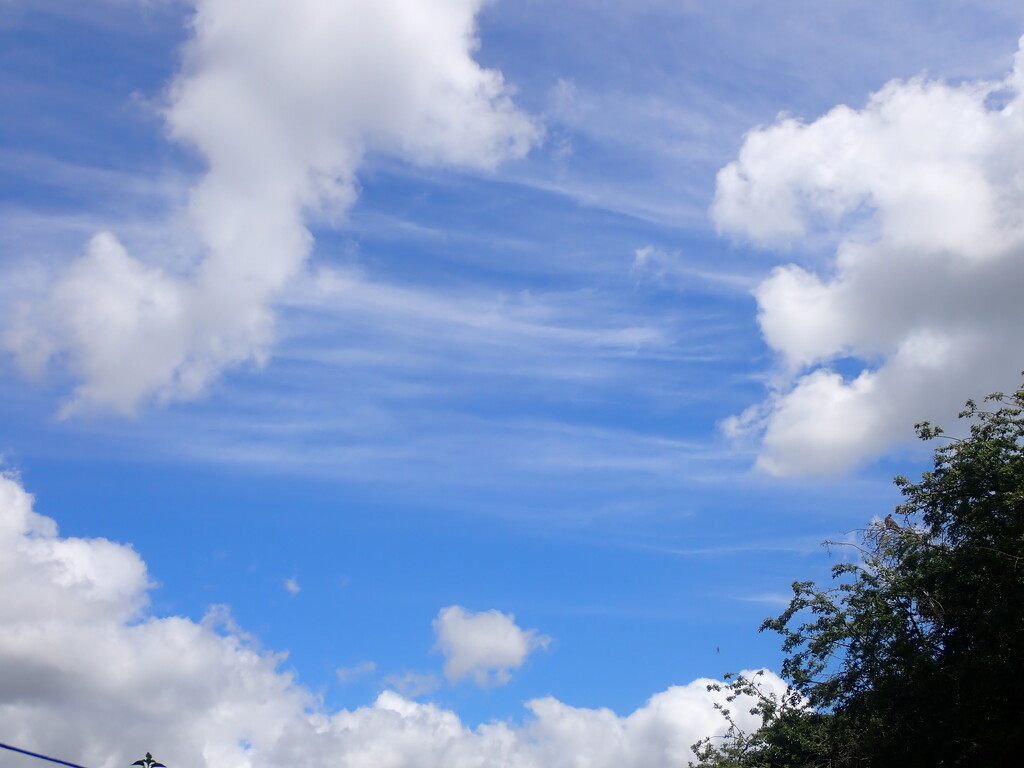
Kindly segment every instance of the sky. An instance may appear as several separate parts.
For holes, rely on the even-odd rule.
[[[1024,52],[1024,7],[1008,0],[889,2],[589,0],[0,0],[0,575],[0,741],[97,768],[123,766],[149,753],[172,768],[407,768],[656,768],[687,763],[691,743],[726,730],[707,686],[729,672],[762,670],[765,690],[782,691],[780,643],[757,627],[784,607],[793,580],[825,580],[853,535],[899,502],[892,476],[919,474],[930,458],[912,426],[926,419],[955,431],[962,401],[1017,386],[1024,363]],[[39,762],[7,755],[15,768]]]

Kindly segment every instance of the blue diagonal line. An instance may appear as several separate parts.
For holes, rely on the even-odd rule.
[[[44,760],[70,767],[71,768],[85,768],[85,767],[77,764],[44,755],[2,743],[0,743],[0,747],[11,751],[20,753]]]

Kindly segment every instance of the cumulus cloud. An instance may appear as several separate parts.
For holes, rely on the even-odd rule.
[[[459,606],[449,606],[441,610],[433,623],[436,639],[436,647],[445,657],[444,672],[449,681],[455,683],[470,676],[478,686],[505,685],[510,679],[511,670],[520,668],[530,653],[539,648],[546,648],[551,641],[550,637],[538,634],[537,629],[524,630],[515,625],[515,616],[494,610],[474,613]]]
[[[720,229],[770,248],[826,239],[836,244],[830,258],[777,267],[755,290],[763,339],[778,354],[782,371],[769,400],[726,422],[727,432],[762,434],[759,466],[778,475],[834,473],[876,456],[909,437],[915,421],[947,419],[967,397],[1014,387],[1024,363],[1024,305],[1018,294],[1024,279],[1024,53],[1018,52],[1012,72],[1002,80],[953,84],[922,78],[888,83],[859,110],[841,105],[809,124],[788,116],[748,134],[737,159],[719,172],[712,214]],[[851,359],[860,371],[848,374]]]
[[[705,736],[724,733],[723,720],[713,706],[722,696],[706,691],[707,679],[669,688],[626,717],[605,709],[576,708],[550,697],[528,702],[525,723],[491,722],[470,729],[451,711],[385,690],[372,704],[352,710],[325,712],[315,696],[280,668],[285,655],[269,653],[236,626],[226,608],[214,608],[201,623],[180,617],[156,617],[147,612],[149,580],[143,560],[128,546],[103,539],[61,538],[54,521],[35,512],[32,499],[15,477],[0,476],[0,670],[0,714],[6,742],[97,768],[125,766],[149,750],[166,765],[189,765],[198,768],[331,768],[477,768],[500,765],[510,768],[656,768],[687,763],[690,744]],[[755,725],[741,702],[733,708],[742,726]],[[764,676],[765,688],[779,692],[785,687],[776,676]]]
[[[484,0],[248,0],[197,0],[180,71],[168,89],[165,115],[170,137],[197,150],[209,168],[190,196],[189,219],[205,250],[192,270],[179,275],[158,265],[158,259],[129,255],[112,232],[97,233],[82,256],[58,279],[49,299],[24,307],[3,340],[25,372],[39,374],[55,356],[63,358],[81,382],[65,412],[85,407],[130,412],[146,399],[164,401],[194,397],[228,366],[265,361],[273,340],[275,299],[308,259],[313,245],[307,219],[338,220],[356,198],[356,173],[367,152],[385,153],[414,163],[489,168],[506,158],[524,155],[539,134],[535,124],[515,107],[501,73],[480,67],[472,58],[476,48],[475,17]]]

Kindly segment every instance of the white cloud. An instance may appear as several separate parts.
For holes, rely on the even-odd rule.
[[[148,579],[144,563],[130,547],[103,539],[60,538],[54,521],[34,512],[32,499],[13,476],[0,476],[0,657],[0,714],[7,742],[97,768],[123,767],[150,750],[161,763],[209,768],[329,768],[479,768],[498,764],[510,768],[654,768],[684,764],[691,757],[688,746],[704,736],[724,733],[722,718],[712,707],[723,696],[706,691],[707,679],[669,688],[626,717],[605,709],[579,709],[549,697],[529,702],[526,723],[491,722],[471,730],[453,712],[385,691],[370,706],[325,713],[314,695],[280,667],[285,655],[268,653],[234,624],[225,608],[214,609],[199,623],[180,617],[157,618],[146,611]],[[782,681],[769,674],[763,679],[768,690],[782,691]],[[753,725],[742,702],[733,708],[742,724]]]
[[[340,683],[347,684],[359,679],[375,673],[377,668],[376,663],[372,661],[365,661],[351,667],[339,668],[335,672]]]
[[[833,257],[814,264],[778,266],[756,289],[762,334],[785,368],[768,401],[724,425],[733,433],[764,431],[759,466],[779,475],[833,473],[879,455],[910,436],[913,422],[947,420],[966,398],[1013,387],[1024,364],[1024,304],[1018,295],[1024,272],[1024,54],[1018,52],[1013,72],[1001,81],[952,84],[920,78],[888,83],[859,111],[841,105],[810,124],[788,117],[748,134],[737,160],[720,170],[713,214],[719,228],[770,248],[827,238],[836,243]],[[858,376],[843,376],[835,364],[850,357],[864,365]]]
[[[301,591],[301,587],[296,577],[291,577],[285,580],[284,585],[286,591],[293,595],[298,593]]]
[[[413,699],[428,695],[441,688],[442,680],[435,673],[421,673],[413,671],[407,671],[400,674],[389,675],[384,680],[385,685],[391,688],[406,699]]]
[[[445,657],[444,672],[449,681],[454,683],[471,676],[478,686],[503,685],[510,680],[510,671],[521,667],[530,653],[539,648],[546,648],[551,641],[550,637],[538,634],[537,629],[524,630],[515,625],[514,616],[494,610],[474,613],[459,606],[449,606],[441,610],[433,623],[436,638],[436,647]]]
[[[512,104],[501,73],[481,68],[471,57],[478,44],[473,23],[483,0],[297,0],[285,4],[275,0],[196,0],[191,37],[185,46],[182,69],[169,88],[165,117],[171,137],[198,150],[209,170],[190,196],[190,219],[206,252],[192,271],[176,275],[128,254],[111,232],[96,235],[85,254],[58,281],[48,300],[26,307],[3,340],[26,372],[37,372],[61,354],[81,383],[66,411],[85,407],[130,412],[146,399],[162,401],[195,397],[226,367],[266,360],[274,336],[274,301],[307,260],[313,245],[306,218],[339,219],[356,197],[356,173],[366,152],[383,152],[415,163],[490,168],[505,158],[523,155],[539,135],[536,126]]]
[[[651,283],[674,289],[683,289],[693,286],[699,286],[705,289],[710,285],[729,290],[748,290],[757,282],[744,274],[707,269],[696,266],[682,254],[669,252],[651,245],[635,249],[630,270],[631,275],[637,283]]]
[[[753,595],[741,596],[734,598],[745,602],[761,603],[782,608],[786,607],[792,602],[792,594],[777,592],[768,592]]]
[[[296,286],[300,293],[293,305],[308,310],[322,310],[317,322],[321,327],[333,322],[349,323],[360,317],[372,317],[374,329],[393,334],[408,345],[421,346],[424,340],[442,338],[445,343],[466,348],[458,354],[461,358],[497,346],[505,368],[512,367],[515,358],[544,357],[543,366],[552,366],[551,358],[576,360],[589,353],[598,358],[633,357],[639,348],[663,355],[673,339],[665,328],[623,311],[592,291],[580,291],[536,294],[528,291],[512,294],[489,291],[455,292],[398,286],[370,279],[358,269],[324,269]],[[413,350],[402,348],[401,357],[406,359]]]

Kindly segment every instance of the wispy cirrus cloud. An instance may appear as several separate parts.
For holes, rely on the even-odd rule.
[[[336,676],[340,683],[344,685],[348,684],[373,674],[377,671],[377,666],[375,662],[371,661],[365,661],[350,667],[339,667],[336,671]]]

